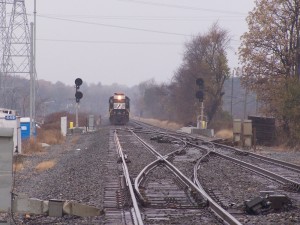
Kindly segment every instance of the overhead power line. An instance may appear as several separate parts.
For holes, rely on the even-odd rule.
[[[41,16],[55,17],[64,18],[72,18],[87,19],[91,19],[112,20],[135,20],[142,21],[140,20],[147,21],[202,21],[206,19],[211,19],[215,20],[215,16],[212,15],[208,16],[124,16],[116,16],[94,15],[74,14],[38,14]],[[217,18],[227,19],[231,19],[236,20],[236,19],[241,17],[241,15],[224,15],[220,17]],[[28,16],[32,16],[32,14],[28,14]]]
[[[218,10],[214,9],[202,8],[189,6],[183,5],[166,4],[164,3],[157,3],[145,1],[135,0],[117,0],[120,1],[131,2],[133,3],[144,4],[158,6],[168,7],[175,8],[190,10],[195,10],[206,11],[216,13],[230,14],[243,15],[243,16],[247,15],[247,14],[239,12],[233,11]]]
[[[59,42],[79,43],[84,43],[101,44],[121,44],[138,45],[182,45],[182,43],[170,42],[135,42],[117,41],[99,41],[81,40],[76,40],[58,39],[36,39],[39,41]]]
[[[44,18],[56,20],[71,22],[76,23],[86,24],[91,25],[108,27],[124,29],[129,30],[141,31],[146,32],[163,34],[181,36],[189,37],[192,35],[183,34],[181,33],[169,32],[154,30],[139,28],[130,27],[117,25],[106,24],[102,23],[90,22],[83,21],[70,19],[60,18],[56,17],[44,16],[39,15],[39,17]]]

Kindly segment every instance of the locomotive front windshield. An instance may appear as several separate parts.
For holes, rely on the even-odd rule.
[[[121,93],[115,93],[114,95],[109,98],[109,113],[110,117],[109,117],[111,124],[118,125],[125,124],[129,121],[130,105],[130,101],[129,97],[125,96],[125,94]]]
[[[116,109],[124,109],[126,108],[125,97],[124,95],[115,95],[114,97],[114,101],[113,108]]]

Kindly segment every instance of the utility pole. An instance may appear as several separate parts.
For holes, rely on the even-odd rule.
[[[36,0],[34,0],[34,19],[33,32],[33,36],[32,40],[33,44],[32,48],[33,48],[32,60],[33,68],[33,99],[32,110],[34,121],[36,117],[36,82],[37,78],[36,65]],[[34,122],[35,124],[35,121]]]
[[[35,123],[33,115],[33,107],[35,103],[34,100],[34,64],[33,56],[34,52],[33,45],[34,34],[33,36],[34,30],[33,32],[34,26],[34,25],[31,21],[30,26],[31,35],[30,50],[30,136],[33,136],[34,132],[34,129]]]
[[[295,71],[296,69],[295,74],[299,82],[300,78],[300,21],[299,14],[297,19],[298,23],[298,26],[296,28],[297,32],[296,33],[297,37],[296,38],[297,43],[296,44],[297,48],[296,46],[296,57],[295,68],[296,66]]]
[[[4,48],[6,37],[5,39],[6,31],[6,3],[5,1],[1,3],[0,4],[0,96],[1,98],[2,86],[2,78],[4,75],[3,68],[3,64]],[[1,105],[1,101],[0,103]]]
[[[256,117],[258,115],[258,111],[259,103],[257,95],[256,96]]]
[[[248,91],[246,87],[244,98],[244,119],[246,119],[247,104],[247,101]]]
[[[298,36],[298,51],[297,64],[298,64],[297,67],[297,77],[299,81],[300,79],[300,39]]]
[[[231,109],[230,113],[231,111],[231,115],[233,118],[233,97],[234,83],[234,78],[235,70],[233,70],[232,78],[231,91]]]
[[[36,13],[37,15],[36,6],[36,0],[34,0],[34,67],[36,67]]]

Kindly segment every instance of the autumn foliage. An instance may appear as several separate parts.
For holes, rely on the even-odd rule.
[[[242,43],[239,50],[240,59],[243,67],[242,80],[244,87],[255,92],[261,104],[261,111],[264,115],[273,116],[277,119],[279,127],[281,128],[281,135],[284,135],[293,144],[300,141],[300,133],[299,124],[300,120],[299,111],[300,95],[299,91],[300,87],[299,81],[300,75],[300,25],[299,21],[300,9],[300,2],[293,0],[258,0],[253,11],[249,13],[247,20],[249,31],[242,36]]]

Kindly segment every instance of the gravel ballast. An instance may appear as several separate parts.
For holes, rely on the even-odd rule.
[[[96,217],[84,218],[66,215],[61,218],[56,218],[45,216],[35,216],[31,215],[27,218],[23,215],[14,214],[14,219],[17,224],[105,224],[104,205],[104,191],[108,176],[113,173],[107,169],[106,163],[109,161],[109,140],[112,127],[108,126],[102,126],[99,130],[93,133],[79,134],[66,137],[65,143],[58,145],[53,145],[45,148],[43,152],[35,154],[21,155],[15,157],[16,161],[22,163],[24,168],[16,172],[15,181],[14,192],[26,194],[29,197],[44,200],[54,199],[67,200],[72,200],[81,203],[99,208],[102,214]],[[300,152],[276,152],[261,150],[255,152],[282,160],[298,164],[300,155]],[[288,224],[300,224],[300,220],[298,215],[298,209],[285,214],[281,214]],[[253,224],[262,224],[259,220],[274,224],[280,224],[280,214],[272,213],[263,218],[257,217],[258,221]],[[52,165],[49,169],[44,168],[38,169],[38,165],[47,162]],[[250,217],[245,217],[244,224],[251,224],[254,220]],[[131,160],[139,155],[130,153]],[[6,220],[5,215],[0,213],[0,219]],[[113,176],[119,176],[115,171]]]
[[[43,200],[57,199],[62,200],[73,200],[77,202],[96,207],[103,211],[103,192],[105,184],[105,176],[108,172],[105,165],[108,156],[109,142],[109,127],[102,127],[98,132],[79,135],[67,136],[65,144],[59,145],[55,145],[48,147],[41,153],[33,155],[23,156],[17,156],[23,159],[24,169],[16,173],[15,186],[15,192],[25,194],[32,198],[37,198]],[[21,224],[42,224],[46,223],[65,224],[101,224],[102,217],[94,218],[82,218],[67,216],[60,218],[43,217],[37,216],[33,216],[27,219],[20,217],[14,218]],[[42,171],[36,169],[40,163],[49,161],[56,163],[53,167]]]

